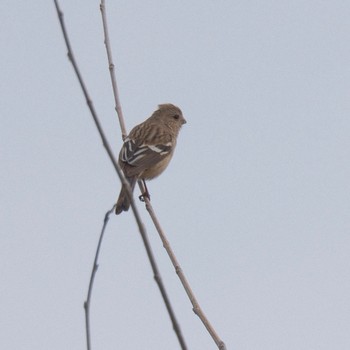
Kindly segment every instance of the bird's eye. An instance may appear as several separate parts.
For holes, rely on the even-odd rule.
[[[174,117],[173,118],[176,120],[178,120],[180,116],[177,114],[172,116]]]

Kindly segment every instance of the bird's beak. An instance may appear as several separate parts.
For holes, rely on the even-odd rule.
[[[186,124],[187,122],[184,117],[182,120],[182,124]]]

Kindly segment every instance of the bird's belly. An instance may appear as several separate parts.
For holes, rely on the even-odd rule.
[[[138,177],[148,180],[152,179],[160,175],[166,168],[169,163],[170,160],[169,157],[167,157],[165,158],[157,164],[152,167],[152,168],[144,170],[141,175],[141,176]]]

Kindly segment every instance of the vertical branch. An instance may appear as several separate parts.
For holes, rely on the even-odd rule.
[[[202,310],[192,290],[176,257],[164,232],[155,213],[148,197],[146,195],[144,198],[147,211],[148,211],[155,226],[162,241],[163,245],[166,250],[168,255],[183,286],[192,304],[194,313],[198,316],[213,339],[217,346],[221,350],[226,350],[225,344],[219,337],[215,330],[212,326]],[[142,194],[145,190],[142,181],[138,181]]]
[[[86,329],[87,347],[88,350],[91,350],[91,342],[90,319],[90,305],[93,286],[95,277],[98,267],[98,262],[99,254],[103,239],[106,226],[109,219],[110,214],[114,211],[115,205],[113,205],[113,206],[105,215],[104,221],[97,247],[94,261],[91,274],[90,279],[87,297],[86,301],[84,302],[85,316]]]
[[[122,139],[125,140],[127,134],[121,106],[116,78],[115,75],[115,67],[113,62],[111,48],[109,38],[107,22],[106,16],[105,5],[105,1],[101,0],[100,9],[102,17],[104,36],[105,40],[104,41],[106,48],[107,55],[111,80],[113,91],[115,102],[115,109],[118,115],[118,117],[122,134]]]

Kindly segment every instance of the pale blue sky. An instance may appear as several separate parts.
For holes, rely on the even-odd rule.
[[[107,1],[109,27],[122,104],[128,130],[149,116],[159,103],[171,102],[180,106],[188,123],[183,127],[172,163],[162,176],[149,184],[153,205],[200,304],[228,349],[245,350],[348,350],[350,346],[350,216],[350,117],[350,2],[340,1],[132,1],[125,2]],[[116,200],[120,185],[102,145],[67,56],[53,1],[17,2],[2,0],[0,4],[1,81],[0,194],[1,198],[0,291],[0,348],[8,350],[85,349],[84,302],[95,249],[104,214]],[[131,212],[117,217],[113,215],[106,233],[91,306],[93,349],[180,349],[156,286]],[[62,1],[61,5],[77,59],[98,113],[116,155],[121,145],[105,54],[98,1]],[[191,306],[142,204],[138,202],[165,283],[189,349],[208,350],[217,348],[192,310]]]

